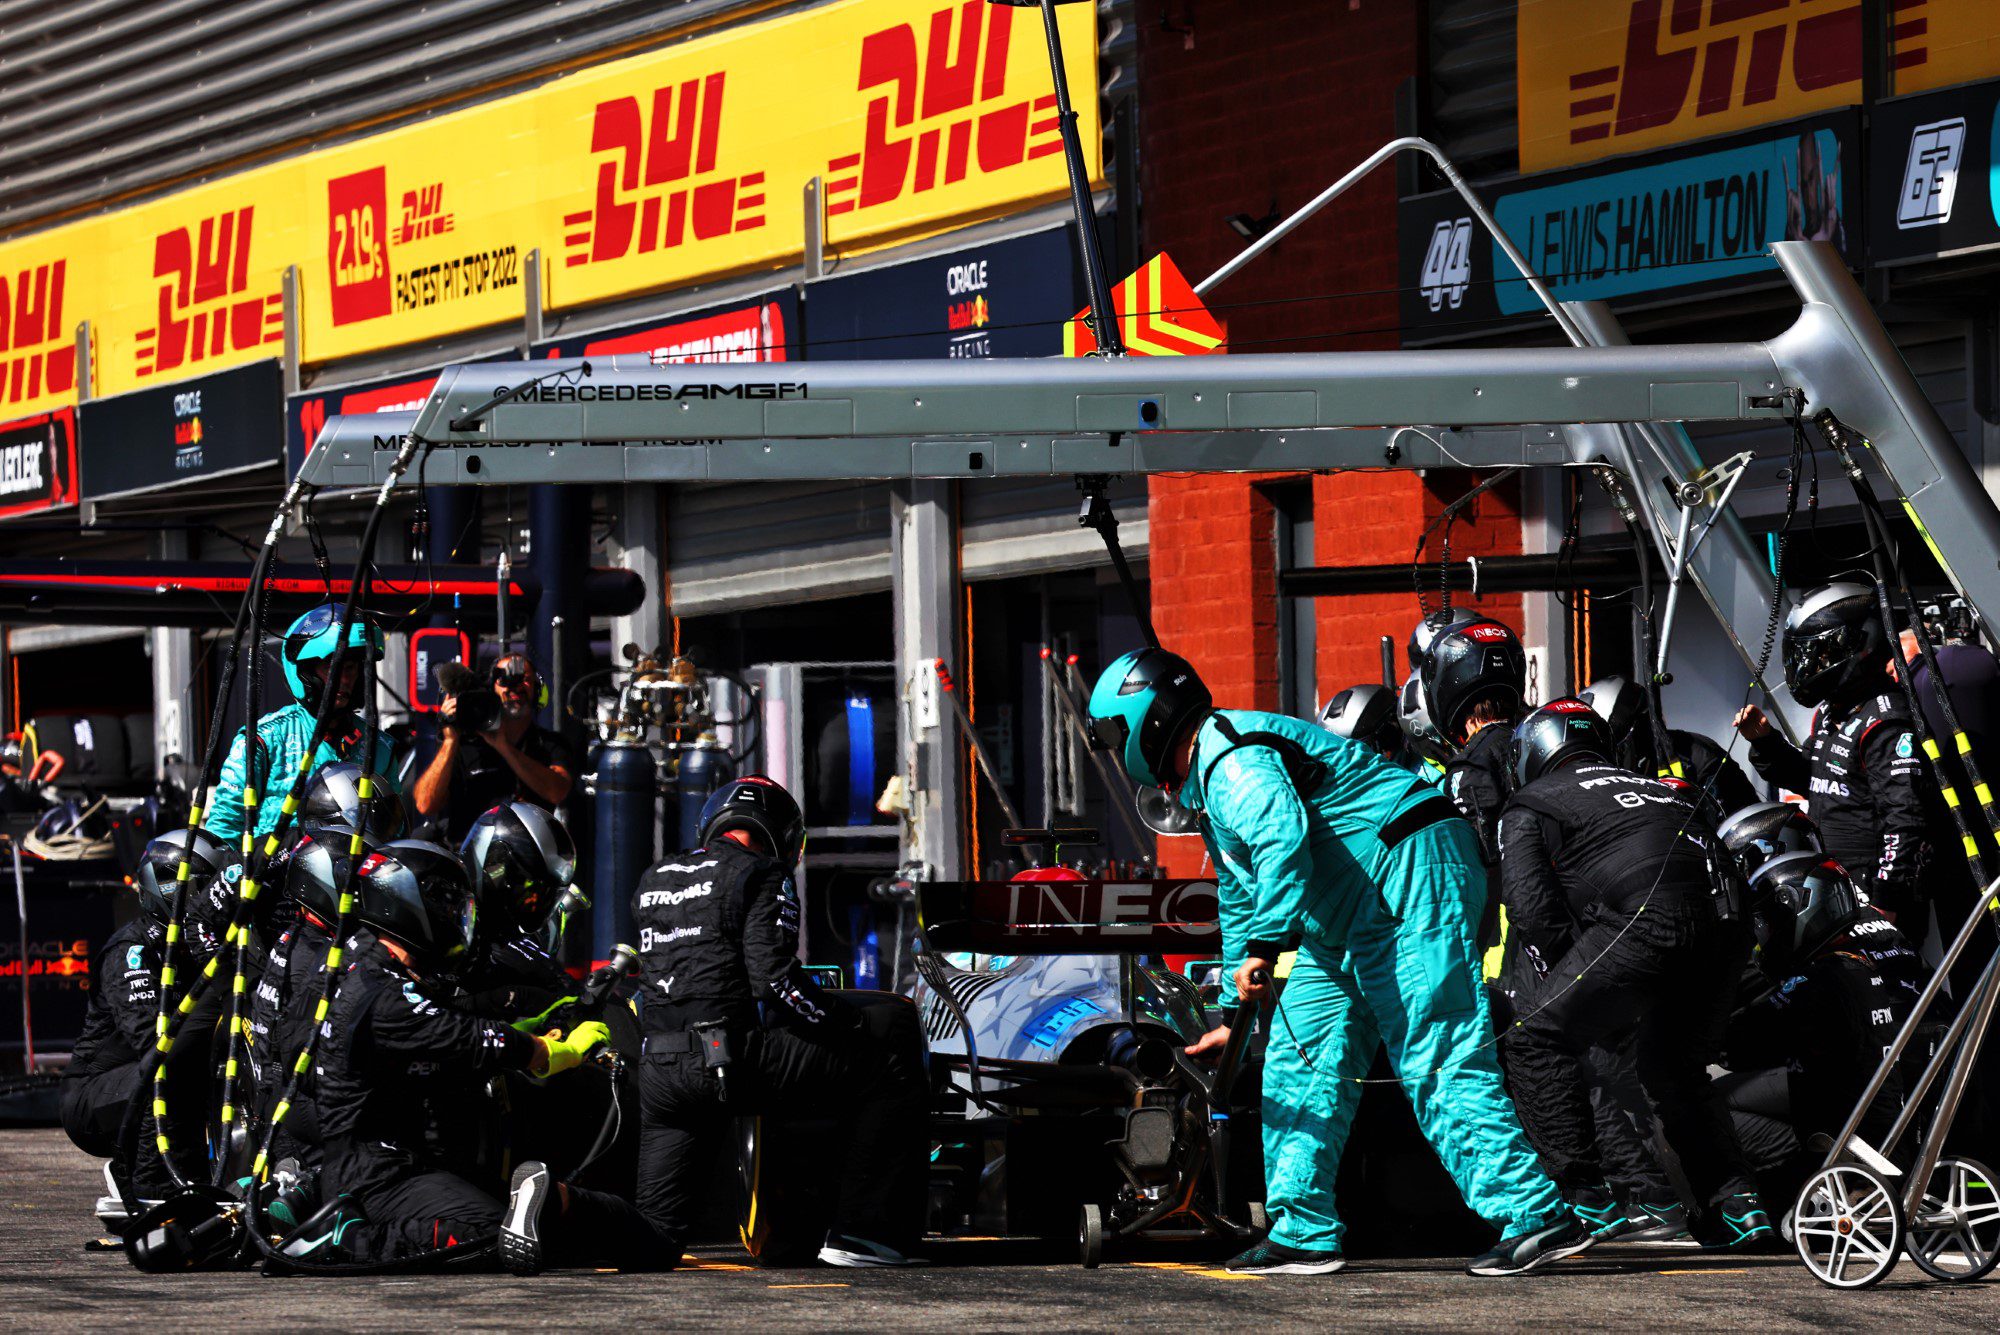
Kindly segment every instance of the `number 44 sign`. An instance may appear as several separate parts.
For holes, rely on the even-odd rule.
[[[1419,287],[1430,311],[1439,312],[1448,307],[1453,310],[1459,310],[1471,281],[1471,248],[1472,222],[1469,216],[1439,221],[1434,228],[1419,276]]]

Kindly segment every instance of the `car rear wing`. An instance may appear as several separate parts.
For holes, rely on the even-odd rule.
[[[1213,880],[1159,879],[919,883],[915,891],[923,949],[933,953],[1146,955],[1151,954],[1213,954],[1220,946],[1218,890]]]

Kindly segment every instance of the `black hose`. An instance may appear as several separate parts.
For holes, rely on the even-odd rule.
[[[1909,606],[1914,631],[1919,641],[1920,659],[1928,663],[1941,715],[1959,742],[1959,754],[1977,794],[1986,791],[1950,701],[1925,628],[1921,624],[1879,499],[1859,466],[1844,426],[1825,412],[1815,422],[1840,459],[1854,489],[1867,533],[1878,613],[1896,669],[1897,682],[1910,713],[1912,730],[1930,761],[1962,843],[1967,867],[1975,878],[1975,895],[1991,882],[1986,856],[1971,826],[1963,805],[1941,764],[1941,753],[1915,691],[1913,666],[1903,648],[1889,594],[1892,578]],[[1996,819],[1989,801],[1981,801],[1989,821]]]
[[[186,890],[190,877],[194,834],[201,828],[206,806],[218,781],[226,746],[225,720],[244,637],[252,629],[253,593],[266,581],[289,498],[253,559],[250,581],[233,622],[228,650],[224,655],[203,752],[202,766],[191,798],[186,836],[171,904],[158,989],[160,1005],[156,1026],[155,1062],[151,1075],[136,1082],[122,1117],[114,1154],[112,1178],[130,1218],[140,1213],[133,1177],[136,1167],[138,1133],[148,1097],[164,1103],[164,1057],[171,1044],[166,1037],[175,1008],[174,989],[186,910]],[[162,1148],[159,1153],[170,1182],[181,1189],[191,1185],[174,1164],[170,1152]],[[156,1138],[164,1139],[165,1134],[156,1121]],[[193,1008],[184,1004],[182,1014]]]

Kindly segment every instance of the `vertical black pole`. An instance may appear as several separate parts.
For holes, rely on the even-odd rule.
[[[530,489],[531,570],[539,586],[539,597],[528,626],[529,655],[545,681],[573,681],[582,657],[581,634],[567,634],[562,649],[569,659],[559,671],[554,657],[557,650],[551,630],[552,618],[561,617],[566,628],[589,625],[583,602],[583,577],[589,566],[589,525],[590,487],[581,485],[537,485]],[[561,702],[552,700],[549,712],[540,720],[544,725],[566,733],[560,713]]]
[[[1078,241],[1097,345],[1103,355],[1122,356],[1124,349],[1113,312],[1093,212],[1076,115],[1070,103],[1054,0],[1040,0],[1053,76]]]

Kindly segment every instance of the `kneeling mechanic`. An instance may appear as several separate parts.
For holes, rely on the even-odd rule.
[[[602,1023],[580,1023],[572,1033],[531,1034],[458,1008],[451,985],[471,946],[475,916],[471,886],[457,856],[437,845],[405,840],[369,855],[361,867],[354,956],[324,1024],[317,1068],[324,1196],[333,1203],[286,1248],[294,1259],[329,1257],[373,1263],[419,1260],[498,1239],[501,1261],[518,1272],[531,1272],[554,1260],[640,1267],[655,1260],[649,1232],[631,1206],[610,1196],[553,1183],[545,1166],[531,1161],[516,1168],[509,1202],[453,1171],[432,1147],[474,1116],[485,1080],[508,1070],[553,1077],[577,1066],[607,1037]]]

